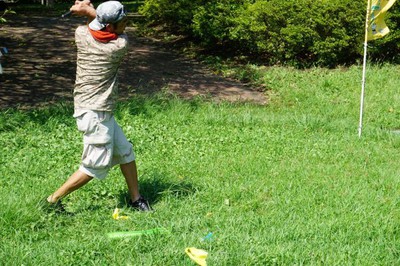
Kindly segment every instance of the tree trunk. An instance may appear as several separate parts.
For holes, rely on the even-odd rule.
[[[47,1],[46,6],[51,7],[55,6],[54,5],[54,0],[47,0],[46,3]]]

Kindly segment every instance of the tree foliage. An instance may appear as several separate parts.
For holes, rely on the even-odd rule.
[[[5,11],[0,11],[1,12],[3,13],[0,16],[0,24],[5,23],[7,22],[6,17],[5,19],[6,14],[15,14],[15,11],[12,10],[7,8],[8,9],[3,10]]]
[[[263,60],[266,64],[288,64],[303,67],[315,65],[332,67],[343,64],[351,64],[357,61],[362,53],[365,23],[366,1],[342,0],[215,0],[147,0],[141,10],[151,24],[164,24],[170,31],[187,35],[196,38],[205,47],[211,49],[221,49],[243,55],[251,55]],[[377,60],[390,60],[397,61],[400,47],[399,42],[400,35],[395,31],[400,21],[400,12],[396,4],[390,10],[386,20],[392,31],[390,36],[374,42],[371,51],[371,58]]]

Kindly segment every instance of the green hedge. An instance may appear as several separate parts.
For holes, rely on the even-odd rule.
[[[352,64],[361,58],[363,47],[366,1],[342,0],[217,0],[210,1],[204,0],[147,0],[140,12],[147,17],[149,23],[165,25],[172,32],[188,35],[198,40],[200,44],[209,49],[222,49],[227,52],[233,52],[238,55],[249,55],[260,59],[267,64],[279,64],[292,65],[300,67],[319,66],[332,66]],[[400,20],[400,12],[397,3],[390,10],[386,21],[393,32],[384,38],[370,43],[370,59],[381,60],[399,61],[399,35],[396,30]]]

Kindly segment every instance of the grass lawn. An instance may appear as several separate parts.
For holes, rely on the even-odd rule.
[[[80,165],[81,139],[72,116],[72,106],[60,105],[47,109],[31,111],[6,110],[0,112],[0,240],[0,264],[11,265],[195,265],[183,251],[188,247],[200,248],[210,252],[206,262],[210,265],[396,265],[400,262],[400,169],[398,161],[400,136],[392,131],[400,127],[400,91],[399,66],[368,67],[363,137],[359,139],[357,133],[361,83],[361,67],[334,70],[314,69],[303,71],[278,67],[258,70],[259,79],[269,87],[270,103],[266,106],[244,104],[214,103],[202,100],[185,101],[163,95],[147,99],[138,97],[118,106],[115,116],[135,146],[142,193],[149,198],[156,211],[152,213],[137,213],[124,208],[123,202],[127,196],[124,180],[118,168],[114,168],[104,182],[94,181],[64,200],[72,216],[45,214],[36,206],[39,200],[53,191]],[[120,231],[143,230],[159,227],[167,229],[168,233],[117,239],[107,239],[107,233]],[[120,206],[130,220],[112,220],[112,211]],[[211,239],[201,240],[212,231]]]

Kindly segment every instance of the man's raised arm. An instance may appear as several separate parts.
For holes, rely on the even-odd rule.
[[[75,1],[75,3],[70,9],[71,12],[75,15],[82,16],[86,16],[88,19],[88,23],[90,23],[96,16],[96,11],[93,5],[90,1],[91,0],[85,0],[81,1]]]

